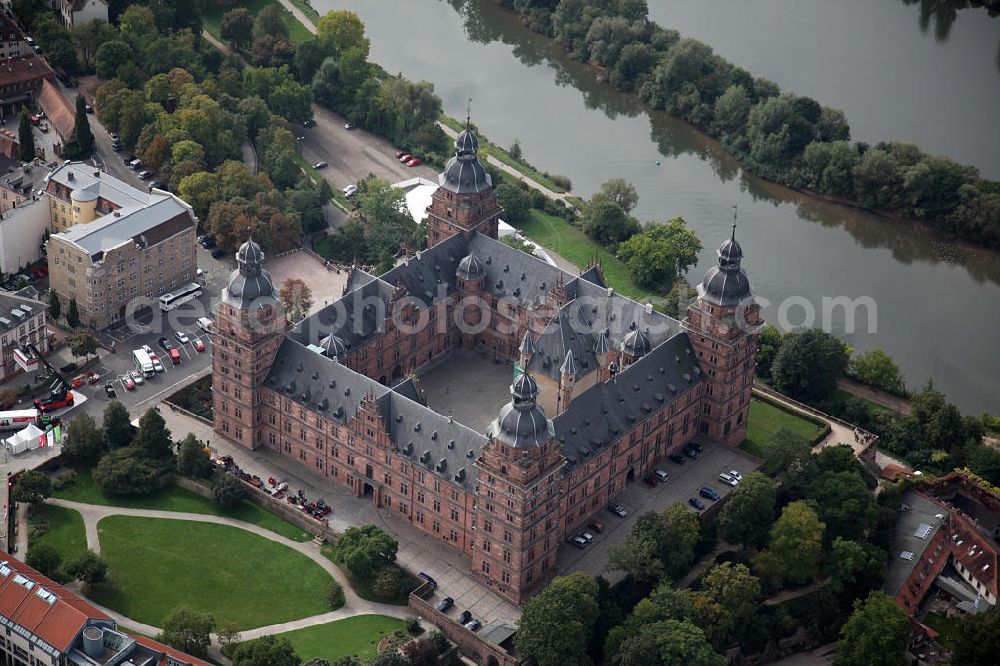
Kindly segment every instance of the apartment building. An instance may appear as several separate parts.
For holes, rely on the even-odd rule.
[[[49,204],[51,235],[47,245],[50,285],[65,304],[75,298],[83,325],[98,330],[121,323],[128,313],[152,304],[157,297],[174,287],[194,281],[196,271],[195,245],[197,220],[190,206],[169,192],[154,189],[147,193],[136,189],[82,162],[66,162],[51,173],[45,191]]]
[[[14,348],[26,343],[33,343],[43,355],[48,352],[47,317],[47,306],[39,301],[7,293],[0,293],[0,383],[6,382],[21,372],[14,359]]]
[[[27,163],[0,177],[0,271],[6,274],[14,273],[41,258],[41,250],[49,220],[49,205],[46,199],[37,193],[46,186],[45,180],[52,167],[39,159],[31,163]]]

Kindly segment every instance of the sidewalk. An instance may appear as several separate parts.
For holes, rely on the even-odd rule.
[[[176,440],[190,432],[210,445],[219,455],[231,455],[239,466],[247,472],[266,478],[272,476],[286,480],[292,490],[302,489],[309,498],[324,498],[334,511],[327,517],[330,527],[337,532],[343,532],[347,527],[373,523],[393,536],[398,542],[397,563],[412,573],[426,572],[438,582],[440,595],[453,597],[456,608],[468,609],[486,625],[492,620],[499,619],[512,624],[520,617],[520,609],[498,595],[474,578],[470,570],[471,559],[419,529],[374,506],[369,498],[358,498],[338,483],[322,478],[296,462],[266,448],[248,451],[216,435],[209,425],[176,411],[165,405],[160,411]]]

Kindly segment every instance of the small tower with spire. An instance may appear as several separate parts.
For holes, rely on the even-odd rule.
[[[568,350],[563,363],[560,369],[560,385],[558,400],[558,412],[561,413],[566,410],[573,398],[575,383],[578,373],[577,365],[572,350]]]
[[[717,266],[710,268],[698,289],[698,299],[689,309],[683,324],[704,375],[701,413],[699,417],[699,435],[730,446],[737,446],[745,439],[759,332],[762,325],[759,307],[754,298],[747,275],[742,267],[743,250],[735,238],[736,224],[735,213],[731,236],[717,250]]]
[[[501,210],[496,199],[491,178],[479,160],[477,153],[479,145],[478,139],[471,127],[471,120],[467,116],[467,127],[455,138],[455,156],[451,158],[438,178],[439,187],[432,196],[432,201],[427,210],[428,240],[429,247],[459,233],[469,236],[474,231],[494,238],[498,238],[498,226]]]

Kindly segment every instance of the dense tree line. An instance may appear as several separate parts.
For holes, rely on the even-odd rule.
[[[753,172],[777,182],[852,201],[863,207],[927,221],[940,230],[991,247],[1000,247],[1000,183],[981,178],[977,169],[922,152],[916,145],[901,142],[851,143],[849,125],[841,111],[820,105],[813,99],[781,91],[777,85],[721,58],[707,45],[649,21],[646,0],[497,0],[500,4],[519,13],[527,26],[558,41],[574,58],[606,69],[606,80],[617,89],[634,94],[654,108],[666,110],[722,141]]]

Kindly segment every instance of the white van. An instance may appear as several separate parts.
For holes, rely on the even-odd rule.
[[[196,321],[197,326],[202,330],[207,333],[209,330],[213,322],[209,318],[205,317],[201,317]]]
[[[129,163],[129,168],[133,170],[138,170],[142,165],[141,160],[137,159],[130,161]]]
[[[356,184],[351,184],[345,187],[344,187],[342,191],[345,197],[349,198],[353,196],[357,192],[358,188]]]

